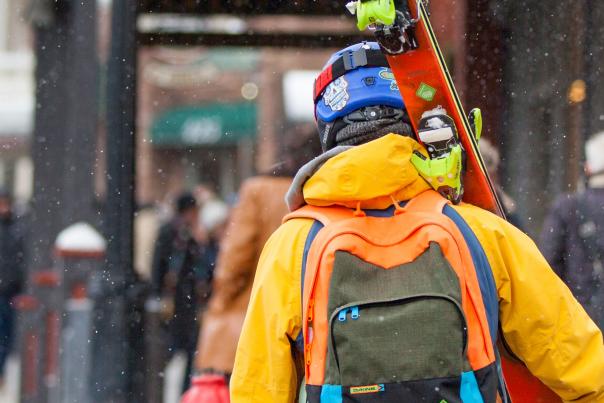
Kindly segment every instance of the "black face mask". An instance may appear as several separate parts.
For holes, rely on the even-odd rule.
[[[382,105],[378,106],[365,107],[354,111],[347,115],[332,122],[325,122],[320,119],[317,122],[322,148],[324,152],[338,145],[358,145],[378,138],[390,133],[394,133],[406,136],[414,136],[413,130],[410,124],[409,118],[404,110],[394,108]]]

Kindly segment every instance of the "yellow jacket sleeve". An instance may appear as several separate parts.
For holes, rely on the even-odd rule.
[[[298,374],[292,352],[292,343],[301,332],[301,265],[306,238],[312,224],[312,220],[298,220],[287,221],[269,239],[260,257],[249,305],[238,345],[233,373],[230,385],[231,403],[290,403],[295,401],[299,383],[304,374]]]
[[[512,350],[527,366],[530,371],[564,400],[570,402],[604,402],[604,347],[602,334],[568,289],[552,270],[531,239],[522,232],[495,215],[470,205],[462,205],[455,208],[475,232],[485,251],[493,272],[499,297],[500,320],[505,340]]]

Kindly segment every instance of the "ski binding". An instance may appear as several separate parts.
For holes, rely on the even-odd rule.
[[[357,27],[362,31],[368,28],[375,31],[376,40],[386,53],[394,55],[399,54],[416,49],[419,47],[415,33],[415,27],[420,18],[414,19],[406,6],[399,10],[396,9],[394,0],[359,0],[350,2],[345,6],[352,14],[357,16]]]
[[[454,122],[441,106],[424,113],[419,123],[418,140],[425,146],[428,153],[428,157],[417,151],[413,155],[411,161],[421,176],[439,193],[457,205],[463,197],[463,151]]]

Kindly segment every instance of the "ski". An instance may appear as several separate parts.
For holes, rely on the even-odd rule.
[[[347,8],[357,14],[358,26],[361,30],[369,27],[374,30],[376,39],[386,54],[388,61],[393,72],[413,126],[417,133],[422,118],[425,113],[441,107],[454,122],[459,140],[466,153],[465,173],[463,179],[463,201],[491,211],[503,217],[504,213],[479,152],[477,138],[465,113],[428,18],[428,14],[424,2],[415,0],[396,2],[389,0],[376,0],[349,2]]]
[[[426,146],[430,159],[423,156],[414,163],[419,172],[435,189],[455,203],[461,200],[488,210],[505,218],[504,212],[479,151],[478,142],[482,128],[481,112],[475,108],[467,117],[429,20],[426,0],[356,0],[345,5],[351,13],[356,14],[358,27],[361,31],[368,28],[374,31],[376,39],[387,57],[419,141]],[[505,348],[500,348],[502,355],[502,365],[508,391],[514,403],[543,402],[561,402],[560,398],[533,376],[523,364],[507,353]],[[460,168],[458,143],[465,151],[465,173]],[[431,125],[429,120],[435,118],[440,120]]]

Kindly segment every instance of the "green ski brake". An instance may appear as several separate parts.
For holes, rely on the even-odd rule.
[[[427,181],[432,188],[440,193],[445,197],[455,203],[459,203],[463,195],[462,170],[463,152],[461,146],[457,143],[450,151],[447,155],[439,158],[429,158],[416,151],[412,156],[411,161],[414,166],[422,178]]]
[[[393,0],[374,0],[366,1],[358,0],[355,2],[349,3],[349,7],[354,7],[354,12],[350,9],[357,17],[357,28],[362,31],[371,25],[378,24],[389,26],[393,24],[395,20],[396,14],[394,2]]]
[[[468,120],[473,131],[476,142],[479,142],[482,132],[483,124],[481,110],[478,108],[473,108],[470,112]]]
[[[384,51],[389,54],[400,54],[410,50],[417,49],[419,46],[415,37],[415,27],[418,20],[412,17],[405,2],[401,4],[402,9],[398,10],[394,0],[358,0],[349,2],[346,6],[349,11],[357,16],[357,27],[362,31],[368,28],[373,30],[377,40]]]

